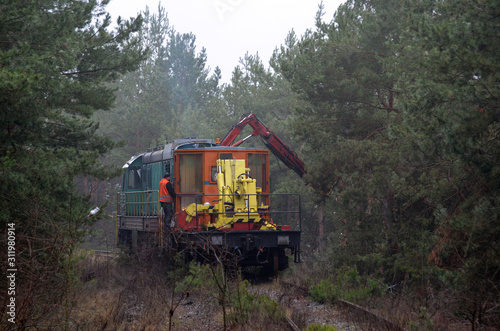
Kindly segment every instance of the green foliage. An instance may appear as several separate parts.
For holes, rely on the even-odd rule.
[[[307,331],[336,331],[339,330],[332,325],[325,325],[315,324],[311,324],[304,330]]]
[[[192,136],[213,138],[214,118],[218,119],[217,108],[218,82],[221,76],[217,67],[214,74],[209,77],[209,70],[206,66],[207,56],[203,48],[198,53],[196,45],[196,37],[190,33],[185,34],[177,32],[170,25],[165,9],[159,4],[157,12],[151,12],[148,7],[144,13],[144,23],[141,38],[142,47],[149,49],[148,57],[141,62],[139,70],[124,75],[115,86],[118,90],[116,106],[109,112],[98,117],[102,124],[101,131],[106,135],[125,142],[124,147],[117,150],[109,158],[110,163],[121,164],[132,155],[177,139]]]
[[[103,10],[108,1],[94,1],[86,2],[69,0],[36,2],[28,1],[9,2],[1,1],[2,16],[0,20],[0,98],[0,192],[1,224],[15,223],[16,233],[17,267],[24,272],[18,275],[19,292],[15,294],[19,304],[17,320],[21,329],[27,324],[34,326],[52,309],[47,303],[59,304],[74,276],[72,269],[76,261],[72,257],[73,251],[97,217],[87,217],[90,206],[88,198],[77,192],[73,183],[77,176],[89,176],[104,179],[117,175],[113,169],[103,167],[98,159],[115,145],[111,140],[97,134],[98,124],[90,119],[95,111],[110,109],[114,100],[113,89],[107,85],[120,75],[136,68],[145,53],[138,45],[137,33],[143,21],[140,16],[130,21],[120,21],[113,32],[110,28],[110,16]]]
[[[310,287],[310,292],[313,299],[320,303],[334,303],[340,299],[356,303],[363,303],[368,299],[382,296],[383,292],[383,283],[374,277],[361,276],[355,268],[349,268],[345,267],[336,271],[332,277],[333,281],[325,279],[320,280],[319,283]]]
[[[441,221],[438,225],[439,238],[436,239],[430,256],[437,265],[443,269],[440,278],[446,286],[452,289],[457,300],[457,311],[473,323],[478,316],[484,313],[486,307],[494,307],[500,298],[490,292],[491,286],[497,288],[500,281],[498,274],[499,257],[496,242],[500,236],[499,217],[499,175],[498,160],[499,100],[498,71],[499,47],[493,40],[497,37],[499,4],[492,2],[450,0],[434,3],[434,11],[440,15],[425,14],[414,22],[413,29],[415,37],[412,47],[420,47],[425,55],[416,63],[425,70],[425,75],[415,75],[414,86],[415,92],[404,107],[414,131],[426,140],[439,141],[441,145],[435,164],[441,171],[433,171],[445,179],[439,187],[429,187],[430,196],[436,200],[434,216]]]
[[[192,290],[190,291],[198,290],[207,291],[211,293],[215,290],[215,284],[213,278],[214,276],[211,270],[209,265],[196,263],[197,262],[191,262],[188,266],[188,270],[187,274],[184,272],[182,277],[177,277],[181,280],[176,284],[176,293],[181,293]],[[216,271],[216,276],[221,276],[220,273],[221,272],[218,268]]]
[[[262,320],[280,321],[284,318],[285,314],[276,301],[265,295],[254,294],[248,291],[249,282],[245,281],[237,283],[237,287],[231,298],[231,305],[236,309],[228,315],[228,322],[235,324],[244,324],[257,317]]]
[[[434,326],[431,319],[430,315],[426,308],[422,307],[421,306],[420,311],[420,312],[418,316],[418,320],[409,322],[409,330],[435,330]]]
[[[317,284],[310,287],[310,293],[313,299],[314,300],[320,303],[335,303],[339,298],[339,289],[331,281],[323,279]]]
[[[317,192],[326,193],[317,200],[331,233],[323,238],[323,253],[331,257],[321,257],[332,268],[355,264],[361,275],[371,275],[377,270],[382,272],[386,282],[420,286],[448,287],[453,290],[460,311],[468,311],[469,316],[478,316],[485,311],[478,302],[493,309],[498,304],[499,296],[486,292],[487,284],[499,288],[497,243],[499,236],[499,138],[498,41],[498,3],[482,1],[373,1],[351,0],[340,6],[331,22],[323,22],[321,10],[317,16],[317,28],[298,39],[291,33],[285,44],[275,54],[275,67],[308,106],[295,109],[294,124],[295,134],[305,142],[302,152],[308,163],[307,182],[314,183]]]
[[[284,317],[284,312],[274,299],[273,300],[267,296],[252,293],[247,289],[250,285],[248,281],[242,280],[240,276],[225,283],[225,286],[221,286],[223,279],[227,279],[228,276],[220,265],[213,265],[194,263],[189,264],[189,271],[176,285],[176,293],[183,293],[191,291],[198,291],[210,296],[213,300],[221,305],[232,307],[231,311],[227,315],[227,323],[242,325],[251,321],[259,320],[263,323],[266,321],[282,321]]]

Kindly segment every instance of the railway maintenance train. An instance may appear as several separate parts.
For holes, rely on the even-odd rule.
[[[237,257],[239,266],[264,266],[275,274],[288,267],[289,256],[293,256],[294,262],[300,262],[300,239],[301,233],[300,196],[296,194],[270,194],[269,161],[269,151],[265,149],[239,147],[243,142],[252,136],[260,136],[270,151],[301,177],[305,172],[304,163],[271,131],[253,114],[243,116],[220,142],[209,139],[188,138],[176,140],[159,149],[135,155],[123,167],[122,190],[119,194],[117,210],[117,244],[134,248],[152,244],[162,246],[172,245],[172,238],[192,255],[200,254],[212,247],[226,250]],[[166,231],[158,198],[158,185],[165,171],[169,171],[176,194],[174,201],[174,216]],[[237,142],[233,142],[248,124],[253,128],[252,134]]]

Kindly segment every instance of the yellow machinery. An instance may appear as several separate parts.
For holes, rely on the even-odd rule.
[[[208,224],[204,224],[208,228],[224,229],[234,228],[236,224],[243,223],[259,223],[259,230],[275,230],[276,228],[272,223],[260,216],[270,208],[261,203],[260,194],[263,190],[255,185],[257,180],[250,178],[250,169],[245,167],[245,160],[224,159],[216,161],[217,169],[217,183],[219,195],[218,203],[211,205],[208,201],[204,204],[198,204],[194,203],[188,206],[185,211],[187,215],[186,219],[186,223],[191,222],[193,218],[208,213],[212,215],[211,220]]]

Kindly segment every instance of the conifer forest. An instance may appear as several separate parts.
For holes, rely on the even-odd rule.
[[[7,330],[77,330],[82,316],[74,312],[101,283],[84,278],[91,250],[107,250],[120,253],[116,269],[128,265],[143,266],[146,276],[156,270],[139,258],[116,250],[114,214],[124,164],[134,155],[183,137],[222,138],[243,114],[254,113],[303,160],[307,173],[301,178],[270,153],[270,183],[272,193],[300,193],[302,214],[301,265],[293,263],[280,275],[308,288],[311,300],[334,305],[340,298],[390,317],[406,330],[456,330],[451,325],[462,325],[464,330],[498,330],[500,326],[500,2],[491,0],[347,0],[329,17],[319,2],[314,27],[300,36],[292,30],[268,59],[246,52],[223,83],[220,69],[207,66],[207,52],[189,31],[177,31],[169,22],[168,7],[146,8],[134,18],[112,21],[105,8],[110,0],[0,0],[0,191],[1,265],[0,297],[2,316],[0,325]],[[158,271],[173,287],[196,285],[194,270],[216,276],[199,265]],[[222,305],[225,330],[245,330],[242,315],[232,319],[239,310]],[[215,279],[219,302],[233,302],[224,286]],[[145,325],[130,329],[176,330],[174,321],[149,327]],[[265,148],[256,137],[244,143],[246,147]],[[165,299],[166,315],[175,316],[174,306]],[[101,330],[120,329],[103,318]],[[98,205],[101,213],[88,214]],[[324,327],[307,330],[336,330]]]

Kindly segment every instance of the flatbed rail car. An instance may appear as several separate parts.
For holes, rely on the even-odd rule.
[[[288,256],[293,255],[294,262],[300,262],[300,239],[301,231],[300,198],[299,194],[271,194],[269,178],[269,151],[261,149],[225,146],[220,146],[210,139],[186,138],[169,143],[162,149],[135,155],[124,166],[123,180],[117,208],[117,243],[134,248],[146,245],[161,245],[163,233],[160,208],[158,200],[158,185],[165,171],[169,171],[176,194],[174,202],[174,217],[170,229],[184,241],[193,244],[202,245],[206,243],[230,250],[239,256],[239,264],[243,266],[267,266],[275,270],[282,270],[288,267]]]

